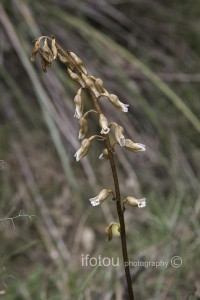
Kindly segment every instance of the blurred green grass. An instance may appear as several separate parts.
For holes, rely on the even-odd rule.
[[[6,162],[6,169],[0,170],[1,218],[14,215],[22,209],[38,216],[33,223],[17,222],[15,231],[9,226],[0,232],[1,244],[0,255],[9,257],[6,261],[0,260],[0,290],[6,290],[5,299],[76,299],[79,290],[81,299],[102,299],[102,294],[109,299],[116,299],[115,293],[123,285],[122,268],[99,268],[97,272],[81,266],[81,254],[89,253],[97,258],[99,254],[106,256],[121,256],[118,237],[107,245],[104,230],[108,221],[117,221],[112,203],[105,203],[101,209],[90,208],[88,199],[106,185],[113,185],[106,162],[100,162],[97,169],[97,155],[102,149],[96,144],[86,159],[77,164],[72,157],[79,146],[77,139],[78,125],[73,116],[74,112],[73,99],[77,88],[68,80],[65,68],[55,63],[47,75],[42,73],[39,64],[33,66],[30,62],[32,40],[41,34],[54,34],[62,46],[75,52],[81,57],[92,75],[102,78],[107,90],[118,95],[123,102],[130,104],[130,112],[125,116],[102,103],[103,109],[110,119],[116,119],[126,130],[127,137],[146,144],[148,151],[143,155],[134,155],[117,149],[118,164],[122,195],[132,194],[148,198],[147,207],[144,211],[136,210],[127,211],[126,215],[130,260],[136,260],[144,256],[146,260],[170,260],[175,254],[183,258],[183,265],[178,269],[173,268],[159,269],[149,268],[141,271],[135,283],[137,299],[186,299],[198,283],[199,271],[199,176],[200,164],[199,137],[200,123],[199,118],[199,66],[199,22],[200,6],[197,1],[169,1],[165,4],[158,1],[109,1],[98,3],[75,1],[3,1],[0,7],[1,24],[0,89],[0,158]],[[96,120],[92,117],[90,127],[97,128]],[[70,258],[62,252],[66,245]],[[57,231],[52,235],[52,226]],[[13,248],[19,253],[13,255]]]

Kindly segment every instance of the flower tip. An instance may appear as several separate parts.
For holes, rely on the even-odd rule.
[[[110,128],[106,127],[107,128],[102,128],[102,129],[100,133],[103,134],[108,134],[110,130]]]
[[[82,140],[84,137],[85,136],[81,133],[79,133],[78,140]]]
[[[74,118],[77,118],[79,120],[80,119],[82,115],[78,115],[75,111]]]
[[[77,151],[74,155],[74,156],[76,159],[76,161],[79,161],[80,159],[77,153]]]
[[[93,197],[95,198],[90,198],[89,200],[92,206],[96,206],[100,204],[99,199],[98,201],[97,197]]]
[[[96,203],[91,203],[92,206],[97,206],[101,203],[98,202],[94,202]]]
[[[124,138],[120,138],[119,141],[120,146],[123,147],[125,146],[125,138],[123,137]]]
[[[140,151],[146,151],[146,146],[143,144],[138,144],[139,148],[140,146]]]
[[[122,111],[124,112],[128,112],[128,107],[123,107]]]
[[[146,207],[146,198],[142,198],[144,199],[140,199],[138,203],[138,207],[141,208]]]
[[[146,203],[142,204],[139,204],[138,207],[141,208],[146,207]]]

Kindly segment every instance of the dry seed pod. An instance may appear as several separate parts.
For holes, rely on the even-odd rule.
[[[71,70],[72,69],[68,67],[67,70],[68,73],[73,80],[77,82],[83,87],[85,87],[85,85],[83,81],[76,73]]]
[[[56,45],[56,43],[55,38],[52,40],[51,47],[53,54],[53,59],[55,60],[57,58],[58,52]]]
[[[113,226],[117,226],[118,228],[118,232],[120,228],[120,224],[116,223],[117,222],[113,222],[111,223],[105,228],[105,232],[107,235],[107,241],[108,241],[112,240],[113,234]]]
[[[87,76],[87,71],[82,60],[74,53],[70,51],[67,53],[69,53],[77,67],[81,69],[81,71],[85,73]]]
[[[89,199],[89,202],[90,200],[92,206],[96,206],[101,204],[102,203],[106,200],[110,193],[112,193],[112,190],[108,189],[103,189],[96,197],[92,198]]]
[[[88,131],[88,122],[86,118],[85,117],[81,117],[79,120],[80,128],[79,132],[79,136],[78,139],[80,139],[80,140],[84,138],[86,135]]]
[[[35,60],[36,55],[40,48],[40,44],[38,38],[35,42],[32,52],[31,57],[31,61],[34,62]]]

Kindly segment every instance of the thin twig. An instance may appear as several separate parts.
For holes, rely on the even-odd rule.
[[[0,222],[4,223],[3,224],[3,227],[6,227],[6,221],[9,221],[7,220],[11,221],[12,224],[14,229],[15,229],[15,225],[14,220],[15,219],[22,217],[26,217],[27,218],[31,221],[32,221],[32,217],[37,217],[34,215],[25,214],[25,213],[20,211],[18,215],[13,217],[0,218]]]

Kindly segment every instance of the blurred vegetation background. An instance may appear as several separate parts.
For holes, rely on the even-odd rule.
[[[147,149],[146,153],[134,154],[118,147],[115,155],[119,174],[122,196],[130,195],[147,198],[147,207],[143,209],[126,209],[126,218],[130,261],[168,261],[177,254],[184,261],[180,268],[135,267],[131,269],[134,278],[136,299],[191,299],[199,299],[200,257],[200,221],[200,191],[199,187],[200,169],[199,135],[200,131],[199,106],[200,83],[200,2],[195,0],[174,1],[142,0],[101,0],[97,1],[31,0],[1,0],[0,8],[0,158],[6,165],[0,169],[0,219],[17,216],[23,209],[27,214],[36,216],[31,221],[23,217],[15,218],[15,230],[9,220],[4,227],[0,220],[0,299],[53,299],[118,299],[126,299],[123,267],[121,262],[119,267],[83,267],[81,259],[85,254],[95,257],[121,257],[120,241],[117,236],[107,244],[104,229],[110,221],[117,221],[114,203],[108,202],[96,208],[90,206],[88,199],[98,194],[101,189],[114,186],[108,161],[97,161],[102,149],[101,143],[94,143],[87,157],[77,163],[73,157],[80,144],[78,140],[79,123],[73,118],[74,106],[73,99],[78,87],[70,79],[62,65],[55,62],[46,74],[42,73],[39,61],[33,65],[30,61],[30,55],[33,45],[32,41],[40,35],[54,35],[63,48],[73,51],[82,58],[90,74],[103,79],[107,91],[118,95],[121,101],[130,105],[128,114],[124,114],[102,101],[103,110],[109,119],[115,120],[125,128],[126,137],[145,144]],[[98,125],[95,116],[91,116],[90,127],[94,133]]]

